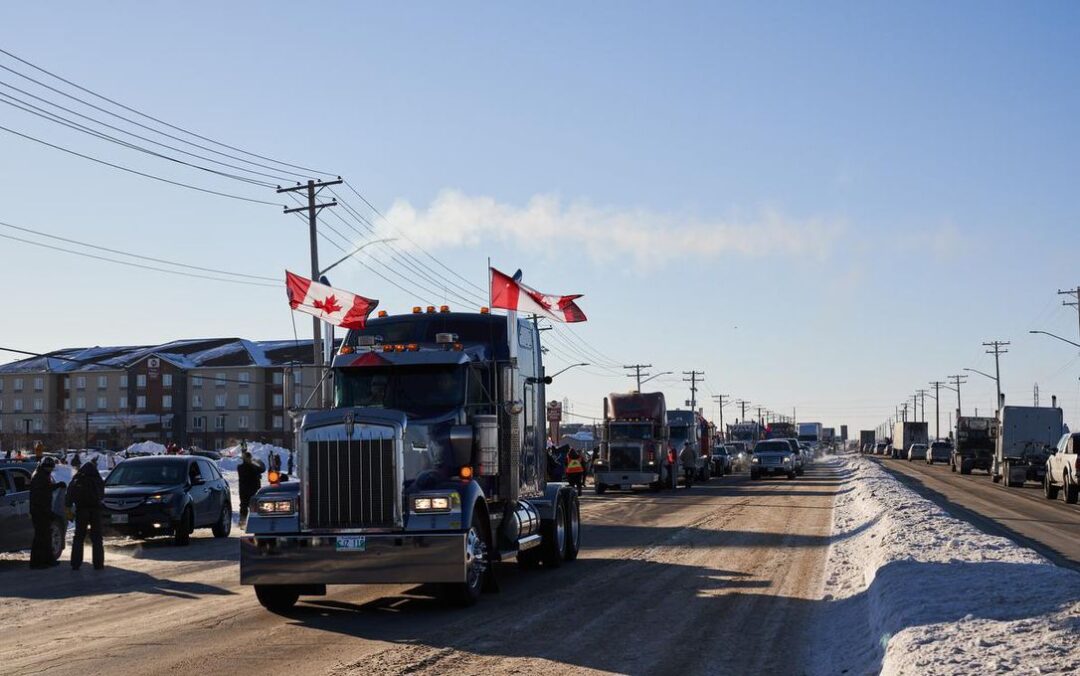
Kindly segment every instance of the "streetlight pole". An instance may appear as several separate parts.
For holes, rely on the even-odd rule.
[[[996,375],[995,379],[997,388],[997,397],[995,406],[995,410],[1000,410],[1002,397],[1000,382],[1000,374],[999,355],[1009,352],[1000,348],[1010,345],[1010,342],[996,341],[984,342],[983,345],[990,348],[986,352],[995,356],[995,368]]]

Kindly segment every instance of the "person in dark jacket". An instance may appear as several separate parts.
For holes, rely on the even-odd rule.
[[[94,570],[101,570],[104,566],[104,552],[102,534],[102,501],[104,497],[104,482],[95,464],[88,462],[82,464],[69,487],[65,501],[69,507],[75,506],[75,531],[71,553],[71,566],[73,570],[79,570],[83,559],[85,538],[89,529],[92,548],[92,561]]]
[[[243,460],[237,468],[238,480],[238,488],[240,503],[240,520],[243,521],[247,518],[250,500],[259,489],[261,485],[261,475],[265,469],[262,463],[254,459],[249,451],[244,451],[242,456]]]
[[[30,567],[34,569],[48,568],[58,564],[53,558],[51,540],[51,528],[55,516],[53,510],[53,492],[64,485],[53,481],[52,474],[55,467],[55,459],[50,456],[42,458],[33,474],[30,485],[30,509],[34,532],[31,552]]]

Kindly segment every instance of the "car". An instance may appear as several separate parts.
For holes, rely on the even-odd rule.
[[[1065,502],[1069,504],[1076,504],[1080,499],[1080,433],[1065,433],[1059,440],[1046,462],[1046,472],[1044,478],[1044,494],[1047,499],[1056,499],[1060,492]]]
[[[725,446],[732,459],[732,467],[733,471],[741,471],[746,470],[750,463],[750,452],[748,446],[745,442],[737,441],[733,442],[726,442]]]
[[[791,448],[792,451],[796,475],[800,476],[804,474],[807,461],[807,457],[803,449],[797,439],[792,438],[782,439],[787,442]]]
[[[231,531],[232,513],[230,487],[216,466],[206,458],[194,456],[148,456],[128,459],[120,463],[109,475],[105,483],[105,496],[103,501],[105,528],[109,531],[132,537],[144,538],[156,535],[171,535],[178,546],[188,545],[192,531],[199,528],[211,528],[215,537],[227,537]]]
[[[10,552],[30,549],[33,541],[34,530],[30,512],[30,486],[31,476],[35,463],[12,463],[0,463],[0,551]],[[57,561],[63,553],[66,543],[67,524],[64,506],[65,488],[53,492],[53,517],[50,530],[51,556],[53,561]]]
[[[732,458],[724,444],[718,444],[713,448],[711,456],[712,468],[712,473],[717,476],[721,476],[731,473],[732,469]]]
[[[925,459],[928,446],[925,444],[912,444],[907,451],[907,460],[911,461],[916,458]]]
[[[939,462],[950,463],[952,455],[952,445],[945,441],[934,441],[929,446],[925,452],[924,456],[926,464],[932,464]]]
[[[873,455],[888,455],[890,446],[889,442],[884,441],[880,441],[875,444],[873,451]]]
[[[803,442],[799,442],[805,464],[812,464],[818,455],[818,447],[808,443]]]
[[[797,474],[795,464],[795,454],[787,439],[772,439],[757,442],[754,447],[751,459],[750,471],[751,479],[755,480],[764,475],[784,474],[790,479],[794,479]]]

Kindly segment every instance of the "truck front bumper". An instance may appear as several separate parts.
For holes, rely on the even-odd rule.
[[[661,481],[661,476],[659,472],[625,471],[614,471],[605,469],[601,470],[594,470],[594,481],[599,484],[612,487],[621,486],[630,487],[634,485],[648,485]]]
[[[354,584],[441,583],[465,582],[466,578],[465,533],[428,534],[427,535],[403,534],[341,535],[351,541],[349,548],[339,548],[337,535],[242,536],[240,544],[240,584]],[[357,537],[363,537],[363,549],[356,549]]]

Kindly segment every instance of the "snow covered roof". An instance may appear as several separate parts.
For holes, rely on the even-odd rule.
[[[128,368],[150,356],[157,356],[182,369],[222,366],[249,366],[268,367],[312,363],[312,347],[310,342],[293,340],[255,341],[238,338],[217,338],[213,339],[188,339],[150,346],[131,346],[64,348],[39,357],[32,357],[0,365],[0,374],[39,372],[63,373],[81,371],[119,370]]]

